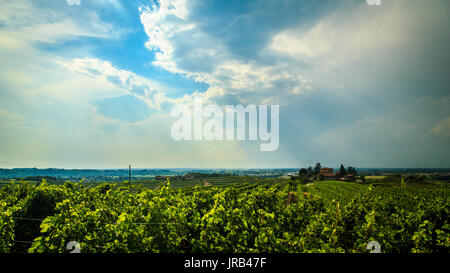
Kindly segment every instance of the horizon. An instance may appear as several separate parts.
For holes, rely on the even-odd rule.
[[[132,170],[186,170],[278,170],[290,169],[289,170],[295,169],[299,170],[299,169],[311,167],[309,166],[303,167],[285,167],[263,168],[241,168],[239,167],[235,168],[231,168],[197,167],[178,167],[144,168],[137,168],[131,167]],[[0,167],[0,170],[26,169],[51,170],[113,170],[130,170],[127,168],[50,168],[25,167],[23,168],[6,168]],[[433,169],[446,170],[450,170],[450,168],[440,167],[353,167],[356,169],[373,169],[380,170],[387,169],[385,170],[406,169],[414,169],[418,170],[422,169],[424,170]],[[321,168],[328,168],[339,169],[340,164],[338,167],[334,167],[327,165],[322,165]],[[312,169],[315,166],[311,165]],[[344,165],[345,168],[349,166]]]

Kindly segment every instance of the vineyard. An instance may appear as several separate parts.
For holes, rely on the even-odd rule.
[[[215,253],[219,252],[232,253],[366,253],[367,244],[372,241],[379,242],[382,252],[387,253],[448,253],[450,248],[449,201],[449,188],[402,185],[383,187],[347,182],[325,181],[304,185],[292,181],[271,179],[261,183],[257,181],[237,181],[227,182],[218,178],[207,180],[209,186],[172,187],[169,180],[152,189],[131,183],[90,185],[68,182],[61,185],[53,185],[43,182],[38,185],[25,182],[10,183],[0,188],[0,252],[65,253],[69,242],[77,241],[82,253]]]

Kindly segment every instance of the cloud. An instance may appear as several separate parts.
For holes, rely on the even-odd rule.
[[[81,16],[75,17],[61,9],[57,11],[54,9],[46,9],[42,7],[36,2],[24,0],[11,1],[3,0],[1,4],[2,6],[2,12],[0,15],[0,22],[2,35],[13,36],[17,39],[27,41],[27,43],[34,42],[56,43],[66,40],[75,39],[83,37],[116,39],[125,33],[125,30],[117,27],[110,23],[103,22],[95,11],[89,11],[83,12]]]
[[[443,137],[449,138],[450,136],[450,117],[439,122],[433,129],[433,133],[440,136],[445,136]]]
[[[445,76],[437,68],[420,69],[421,65],[430,63],[429,58],[444,67],[448,64],[448,57],[437,57],[450,42],[443,33],[448,18],[442,10],[448,3],[435,1],[425,4],[421,1],[385,1],[383,8],[374,8],[361,1],[348,1],[341,3],[326,1],[317,5],[302,1],[294,4],[286,0],[271,6],[270,1],[257,1],[253,4],[238,4],[232,7],[219,5],[220,10],[202,2],[170,1],[160,1],[159,5],[140,8],[141,21],[148,36],[147,47],[156,53],[154,64],[174,73],[178,73],[223,89],[226,95],[239,97],[242,102],[276,101],[288,104],[296,100],[299,95],[307,95],[321,89],[337,92],[372,92],[367,86],[381,85],[379,89],[388,90],[393,88],[405,90],[398,84],[409,84],[392,76],[400,74],[403,79],[419,74],[423,75],[421,83],[415,86],[407,86],[413,92],[419,93],[426,88],[432,86],[435,92],[445,92],[443,86],[436,86]],[[431,46],[440,48],[432,55],[427,49]],[[424,45],[424,37],[430,41]],[[428,12],[422,12],[426,5]],[[270,7],[270,12],[264,9]],[[268,21],[270,25],[261,22]]]
[[[167,98],[164,92],[156,89],[152,86],[165,89],[165,86],[158,82],[138,75],[130,71],[122,69],[115,68],[110,62],[101,60],[94,58],[76,58],[70,61],[58,62],[61,65],[69,70],[94,79],[121,90],[126,94],[130,95],[143,102],[149,107],[156,110],[161,111],[164,104],[174,101],[173,99]]]
[[[216,98],[209,96],[209,99],[223,102],[232,98],[243,103],[276,102],[282,100],[286,102],[290,99],[282,99],[283,95],[295,95],[311,92],[310,81],[303,76],[299,70],[290,70],[285,64],[281,63],[270,65],[261,65],[259,60],[242,60],[236,57],[228,44],[201,27],[202,22],[198,22],[197,18],[191,12],[186,1],[161,1],[159,5],[148,7],[141,7],[140,11],[141,21],[149,39],[146,44],[149,49],[155,51],[155,60],[153,64],[173,73],[178,73],[202,82],[208,83],[214,90],[221,89]],[[274,88],[277,94],[274,99]]]
[[[202,34],[200,33],[192,33],[191,30],[195,29],[195,25],[185,20],[188,14],[187,1],[179,0],[169,1],[162,1],[158,2],[159,5],[154,4],[151,6],[140,6],[140,18],[149,39],[146,44],[148,49],[155,51],[155,60],[153,64],[160,66],[169,71],[175,73],[180,73],[187,74],[190,76],[195,76],[195,75],[185,70],[180,69],[174,60],[175,46],[170,40],[177,38],[176,37],[193,34],[195,39],[189,39],[189,41],[200,41],[197,36]],[[202,55],[206,53],[199,49],[198,52]],[[194,48],[200,46],[199,44],[196,44]],[[184,43],[184,39],[179,41]],[[187,52],[187,54],[191,54],[191,52]]]

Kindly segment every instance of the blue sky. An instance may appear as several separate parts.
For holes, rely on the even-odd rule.
[[[180,167],[304,167],[319,162],[334,168],[342,163],[359,167],[450,167],[450,80],[448,76],[450,65],[449,2],[445,0],[382,0],[383,6],[370,6],[363,0],[323,1],[282,1],[260,0],[249,1],[127,0],[81,0],[81,5],[69,6],[65,0],[0,0],[0,167],[122,168],[130,164],[142,168]],[[280,147],[274,152],[259,152],[259,141],[174,141],[170,134],[170,125],[175,121],[170,115],[171,108],[176,104],[190,103],[199,95],[206,103],[229,104],[280,104]]]

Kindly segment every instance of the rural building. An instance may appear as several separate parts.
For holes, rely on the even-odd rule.
[[[324,180],[336,180],[336,175],[334,174],[334,170],[331,168],[330,168],[324,167],[326,168],[321,168],[320,171],[320,175],[323,175]]]
[[[333,173],[334,170],[331,168],[325,167],[320,169],[320,173]]]

